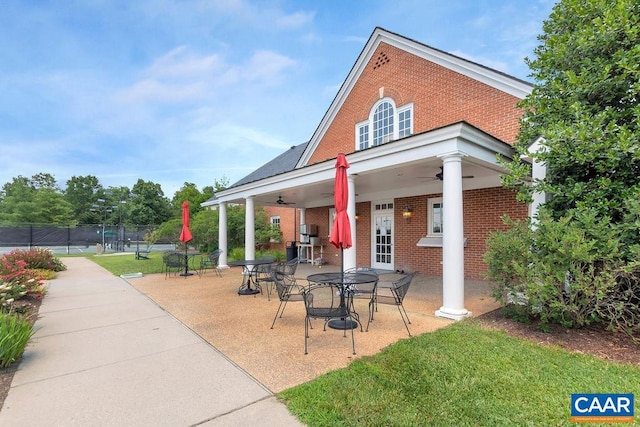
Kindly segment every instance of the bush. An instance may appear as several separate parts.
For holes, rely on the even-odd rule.
[[[566,327],[578,327],[593,324],[603,324],[612,329],[623,330],[632,334],[637,332],[640,327],[639,313],[640,269],[636,263],[628,263],[621,248],[622,230],[605,218],[597,217],[594,211],[576,209],[556,221],[542,212],[535,229],[529,224],[507,222],[510,227],[508,231],[492,233],[487,243],[487,251],[483,257],[488,265],[488,278],[496,283],[493,295],[497,301],[507,306],[513,315],[523,318],[538,318],[543,328],[550,323],[556,323]]]
[[[18,261],[24,261],[27,269],[43,269],[55,271],[57,272],[66,270],[66,266],[61,262],[59,258],[55,257],[51,251],[45,248],[33,248],[26,250],[16,249],[2,256],[10,263],[15,263]]]
[[[12,313],[4,313],[0,312],[0,368],[5,368],[18,359],[22,354],[29,340],[34,332],[32,327],[28,321]]]

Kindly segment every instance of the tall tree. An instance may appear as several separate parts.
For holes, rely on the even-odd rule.
[[[625,201],[639,197],[640,190],[640,4],[637,0],[562,0],[555,6],[549,19],[544,22],[540,46],[534,50],[536,57],[527,61],[536,83],[531,95],[525,98],[521,104],[525,111],[516,148],[520,154],[527,154],[527,147],[540,136],[546,149],[533,154],[534,159],[546,163],[548,172],[546,178],[535,186],[550,196],[546,206],[556,218],[575,208],[594,210],[599,216],[612,218],[614,222],[621,222],[625,212]],[[504,180],[508,184],[520,184],[529,170],[517,161],[507,166],[512,174]],[[531,188],[523,184],[521,194],[525,199],[529,196]]]
[[[0,200],[0,221],[13,224],[26,223],[59,224],[75,224],[72,206],[65,200],[52,175],[45,173],[39,173],[30,178],[20,176],[13,178],[12,182],[5,184],[2,189],[2,196]]]
[[[143,225],[157,225],[162,223],[171,218],[171,205],[169,200],[165,197],[160,185],[149,181],[139,179],[132,188],[132,196],[129,211],[130,215],[130,219],[133,223]]]
[[[98,199],[104,197],[104,190],[97,177],[90,175],[85,176],[72,176],[66,183],[66,188],[64,194],[67,201],[72,205],[75,218],[81,224],[94,224],[101,221],[95,212],[91,210]]]
[[[181,211],[183,201],[189,201],[190,212],[193,216],[203,208],[199,205],[206,200],[204,195],[200,191],[194,183],[185,182],[183,186],[173,195],[172,204],[175,213],[179,215]]]

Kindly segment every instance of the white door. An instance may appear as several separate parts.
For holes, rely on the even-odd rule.
[[[393,219],[393,203],[372,203],[374,209],[372,217],[373,219],[373,246],[372,244],[373,254],[372,267],[380,269],[394,270],[393,233],[394,222]]]

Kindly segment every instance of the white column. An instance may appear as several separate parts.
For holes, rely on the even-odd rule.
[[[464,153],[454,153],[443,156],[443,216],[445,220],[443,224],[443,306],[435,312],[436,316],[459,320],[471,316],[471,312],[464,308],[464,239],[463,216],[462,177],[461,163]]]
[[[227,231],[227,206],[224,202],[219,204],[218,210],[219,214],[219,233],[218,242],[219,240],[218,249],[222,249],[219,259],[219,264],[218,264],[220,268],[228,268],[227,261],[228,250]]]
[[[251,260],[255,259],[255,221],[254,200],[253,196],[246,197],[245,210],[245,259]]]
[[[357,266],[357,259],[356,255],[357,251],[356,244],[357,239],[356,232],[356,219],[355,221],[356,205],[355,176],[349,174],[347,178],[348,182],[348,194],[347,213],[349,218],[352,241],[352,247],[344,251],[344,269],[353,268]]]

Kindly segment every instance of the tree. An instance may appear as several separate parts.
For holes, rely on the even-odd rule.
[[[52,175],[44,173],[39,173],[30,178],[19,176],[3,186],[0,201],[0,221],[11,224],[28,223],[59,224],[69,225],[74,223],[74,219],[72,206],[65,200]]]
[[[165,197],[160,185],[150,181],[138,180],[132,189],[132,196],[129,211],[132,223],[143,225],[157,225],[166,221],[172,217],[171,212],[171,206],[169,200]]]
[[[485,259],[489,267],[489,278],[497,283],[496,295],[520,314],[538,317],[544,323],[553,322],[568,326],[583,326],[592,323],[605,323],[610,329],[640,333],[640,115],[640,3],[636,0],[561,0],[544,23],[540,46],[535,49],[536,58],[527,62],[537,83],[530,94],[519,104],[525,109],[515,151],[547,165],[547,176],[530,186],[525,183],[530,168],[516,156],[514,161],[504,165],[510,174],[504,177],[505,185],[519,187],[520,199],[529,200],[533,190],[546,192],[547,201],[540,210],[535,227],[516,224],[510,231],[493,233],[488,241]],[[545,149],[529,154],[528,147],[539,137]]]
[[[543,43],[535,49],[536,58],[527,62],[537,83],[532,93],[520,103],[525,110],[516,147],[518,154],[528,155],[527,148],[538,137],[543,138],[546,149],[532,155],[534,159],[547,164],[547,175],[543,182],[534,183],[537,189],[545,192],[549,199],[547,207],[556,219],[573,208],[594,209],[602,216],[611,217],[615,224],[620,222],[625,212],[625,200],[637,198],[640,192],[640,4],[636,0],[562,0],[555,6],[549,19],[543,25],[544,33],[538,39]],[[512,173],[504,180],[508,185],[521,184],[529,169],[516,161],[506,167]],[[520,196],[526,200],[532,191],[532,187],[520,185]]]
[[[102,220],[97,213],[91,211],[91,210],[97,199],[104,197],[104,190],[97,177],[90,175],[85,176],[72,176],[66,183],[66,188],[64,194],[66,200],[71,204],[75,218],[80,224],[95,224],[101,222]]]
[[[193,215],[199,212],[202,208],[199,204],[207,200],[194,183],[185,182],[183,186],[175,193],[172,202],[172,206],[176,215],[180,215],[182,208],[182,204],[185,200],[189,202],[190,214]]]

